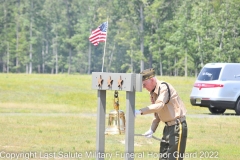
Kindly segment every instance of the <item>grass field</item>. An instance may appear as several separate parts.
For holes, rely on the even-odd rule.
[[[29,159],[80,159],[89,160],[96,159],[93,153],[96,148],[96,123],[97,101],[97,91],[91,89],[91,75],[40,75],[35,74],[31,75],[19,74],[0,74],[0,126],[1,130],[0,139],[0,159],[18,159],[23,159],[29,156]],[[234,111],[227,111],[225,115],[208,117],[209,113],[207,108],[193,107],[189,101],[189,97],[195,78],[175,77],[157,77],[170,83],[175,87],[186,106],[188,111],[187,121],[188,125],[188,141],[186,151],[186,159],[208,159],[231,160],[239,159],[240,155],[239,149],[240,129],[238,126],[240,123],[240,116],[235,116]],[[147,160],[156,159],[159,148],[159,142],[153,139],[147,139],[143,137],[135,137],[135,146],[136,160],[141,159]],[[106,136],[105,145],[105,152],[110,155],[104,159],[111,159],[116,160],[121,159],[125,150],[124,139],[124,135],[118,135],[114,136]],[[153,115],[137,116],[135,122],[135,133],[143,133],[149,128]],[[140,108],[147,105],[149,100],[148,93],[145,91],[136,93],[136,108]],[[113,109],[113,91],[107,91],[107,114]],[[125,111],[125,92],[119,92],[120,104],[120,109]],[[155,135],[157,137],[161,137],[164,124],[161,123]]]

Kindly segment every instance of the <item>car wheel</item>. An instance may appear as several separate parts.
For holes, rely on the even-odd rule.
[[[224,113],[226,109],[216,108],[209,108],[209,111],[213,114],[220,114]]]
[[[240,115],[240,98],[239,98],[236,104],[235,111],[237,115]]]

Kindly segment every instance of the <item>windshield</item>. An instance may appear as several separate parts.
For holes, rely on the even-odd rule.
[[[220,72],[222,68],[203,68],[198,77],[198,80],[205,81],[218,80]]]

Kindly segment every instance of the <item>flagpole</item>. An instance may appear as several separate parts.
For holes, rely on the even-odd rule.
[[[107,29],[106,32],[106,38],[104,48],[103,60],[102,65],[102,73],[103,71],[104,66],[105,52],[106,48],[107,36],[108,29],[109,28],[108,21],[108,16],[107,19],[107,23],[108,27]]]

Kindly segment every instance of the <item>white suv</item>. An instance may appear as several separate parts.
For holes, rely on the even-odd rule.
[[[236,114],[240,116],[240,63],[207,63],[202,69],[196,80],[191,93],[190,97],[190,101],[193,106],[208,107],[211,113],[215,114],[219,114],[224,113],[226,109],[230,109],[235,110]]]

